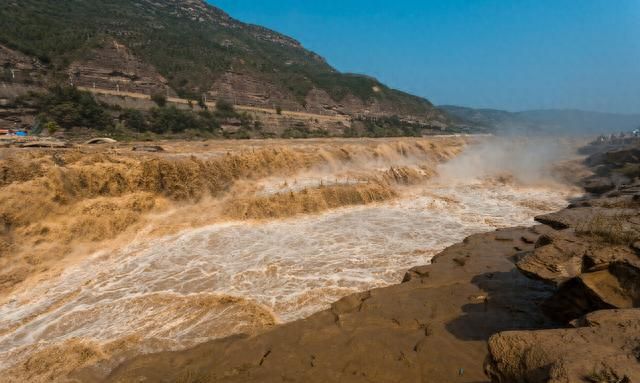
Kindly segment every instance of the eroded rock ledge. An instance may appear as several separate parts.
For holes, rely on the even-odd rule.
[[[554,230],[539,237],[533,248],[515,264],[525,275],[555,287],[553,294],[542,303],[541,308],[546,315],[564,325],[564,328],[535,331],[511,331],[498,333],[490,338],[486,370],[493,382],[597,382],[616,383],[640,381],[640,280],[640,146],[594,153],[586,161],[597,174],[585,180],[585,190],[593,193],[564,210],[536,218]]]
[[[512,228],[472,236],[440,253],[431,265],[416,267],[409,271],[401,284],[348,296],[333,304],[330,308],[306,319],[282,325],[256,336],[237,336],[208,342],[189,350],[146,355],[125,362],[104,379],[109,382],[485,382],[632,382],[640,380],[640,286],[640,265],[638,235],[640,208],[640,183],[632,168],[638,158],[618,152],[614,157],[599,154],[589,159],[589,166],[598,167],[598,176],[614,186],[597,190],[601,195],[588,196],[562,211],[538,218],[542,224],[529,228]],[[97,366],[75,373],[79,381],[98,381],[105,378]]]
[[[606,310],[590,313],[580,320],[573,323],[576,328],[535,331],[508,331],[492,336],[489,342],[490,356],[487,361],[487,373],[497,382],[624,382],[635,382],[640,380],[640,343],[638,337],[640,333],[640,309]]]

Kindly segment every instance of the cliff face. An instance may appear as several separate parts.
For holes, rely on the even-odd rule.
[[[118,0],[106,2],[95,0],[56,2],[42,0],[8,1],[0,10],[0,43],[2,52],[9,51],[23,56],[25,61],[49,70],[45,82],[69,82],[83,86],[138,93],[166,92],[197,100],[206,95],[208,100],[224,99],[242,105],[265,107],[325,114],[336,114],[381,116],[398,115],[406,119],[440,126],[448,119],[427,100],[391,89],[370,77],[338,73],[320,56],[303,48],[296,40],[265,28],[240,22],[202,0]],[[0,52],[0,64],[7,70],[19,68],[17,63]],[[4,77],[3,82],[20,82],[25,79]]]
[[[161,75],[157,71],[153,66],[148,64],[137,57],[125,46],[115,41],[106,41],[104,45],[91,51],[85,56],[71,63],[67,71],[71,83],[75,85],[89,88],[112,89],[123,92],[150,94],[159,93],[175,96],[175,94],[168,84],[167,80]]]
[[[22,53],[2,45],[0,45],[0,67],[2,67],[0,80],[4,83],[40,84],[42,84],[46,76],[46,68],[37,58],[31,57]]]

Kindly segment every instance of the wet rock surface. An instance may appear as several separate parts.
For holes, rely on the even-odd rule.
[[[498,334],[492,337],[489,342],[489,355],[486,366],[487,373],[495,382],[634,382],[640,380],[640,369],[638,365],[640,325],[640,309],[629,310],[606,310],[593,312],[575,322],[575,328],[532,331],[511,331]]]
[[[616,149],[613,155],[596,152],[586,161],[615,187],[610,190],[596,190],[560,212],[538,217],[540,224],[530,228],[512,228],[472,236],[436,255],[431,265],[415,267],[407,272],[401,284],[351,295],[336,302],[328,309],[303,320],[285,324],[255,336],[238,336],[207,342],[189,350],[145,355],[125,362],[107,376],[98,366],[76,372],[73,377],[81,381],[136,382],[140,381],[169,382],[455,382],[632,382],[640,380],[640,307],[639,182],[619,172],[637,159],[635,149]]]
[[[585,161],[601,175],[585,180],[585,190],[592,193],[568,208],[558,212],[537,217],[538,221],[555,229],[539,237],[534,249],[517,262],[517,268],[530,277],[558,287],[541,306],[547,317],[574,328],[531,331],[502,332],[492,336],[489,341],[489,355],[485,364],[487,375],[495,382],[631,382],[640,380],[640,257],[637,244],[640,234],[640,183],[637,176],[626,171],[638,164],[638,147],[629,147],[606,152],[593,154]]]
[[[515,228],[487,234],[474,235],[442,252],[431,265],[414,268],[406,274],[405,283],[352,295],[339,300],[328,309],[303,320],[283,325],[271,331],[249,338],[236,337],[212,341],[185,352],[155,354],[134,359],[120,366],[107,380],[112,382],[147,381],[177,381],[191,377],[196,380],[223,382],[266,382],[277,381],[322,382],[342,381],[353,382],[425,381],[444,382],[454,381],[467,382],[486,381],[483,366],[488,336],[500,331],[556,326],[537,307],[554,292],[545,282],[531,280],[513,267],[514,245],[530,251],[534,245],[520,240],[524,236],[537,236],[528,228]],[[83,371],[79,377],[89,382],[94,376],[92,371]]]

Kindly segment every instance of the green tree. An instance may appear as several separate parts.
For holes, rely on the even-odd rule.
[[[151,96],[151,100],[156,103],[159,107],[163,107],[166,106],[167,102],[167,98],[165,94],[161,93],[153,93]]]
[[[122,113],[120,114],[119,119],[120,121],[124,122],[127,128],[139,132],[143,132],[148,129],[148,125],[144,115],[141,111],[133,109],[127,109]]]
[[[44,127],[47,131],[49,135],[52,135],[56,133],[60,128],[60,127],[56,122],[52,121],[48,121],[44,126]]]
[[[57,86],[49,89],[48,93],[31,93],[16,100],[17,103],[36,109],[36,110],[42,121],[55,121],[61,128],[84,127],[99,129],[106,129],[111,127],[113,123],[111,118],[103,105],[99,104],[89,92],[81,91],[74,87],[62,86]]]
[[[192,113],[180,110],[173,106],[165,108],[153,108],[150,114],[150,129],[156,133],[178,133],[183,132],[188,129],[200,129],[204,128],[202,122]]]
[[[216,101],[216,114],[220,117],[236,117],[237,115],[233,105],[229,102],[223,99],[221,99]]]

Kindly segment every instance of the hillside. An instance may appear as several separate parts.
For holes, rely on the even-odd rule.
[[[318,55],[305,49],[293,39],[262,27],[239,22],[219,9],[200,0],[79,0],[59,1],[35,0],[8,0],[0,9],[0,61],[4,69],[2,82],[19,82],[42,85],[57,81],[85,87],[148,94],[156,92],[196,100],[206,96],[207,100],[224,99],[235,104],[325,114],[344,114],[352,116],[382,116],[399,115],[402,119],[440,125],[446,120],[443,114],[425,99],[394,90],[367,76],[340,73]]]
[[[498,133],[554,134],[563,134],[567,135],[580,134],[603,134],[627,132],[640,127],[640,114],[622,114],[606,113],[576,110],[536,110],[517,112],[511,112],[493,109],[479,109],[457,106],[444,105],[438,107],[447,112],[456,125],[467,125],[485,129]]]

